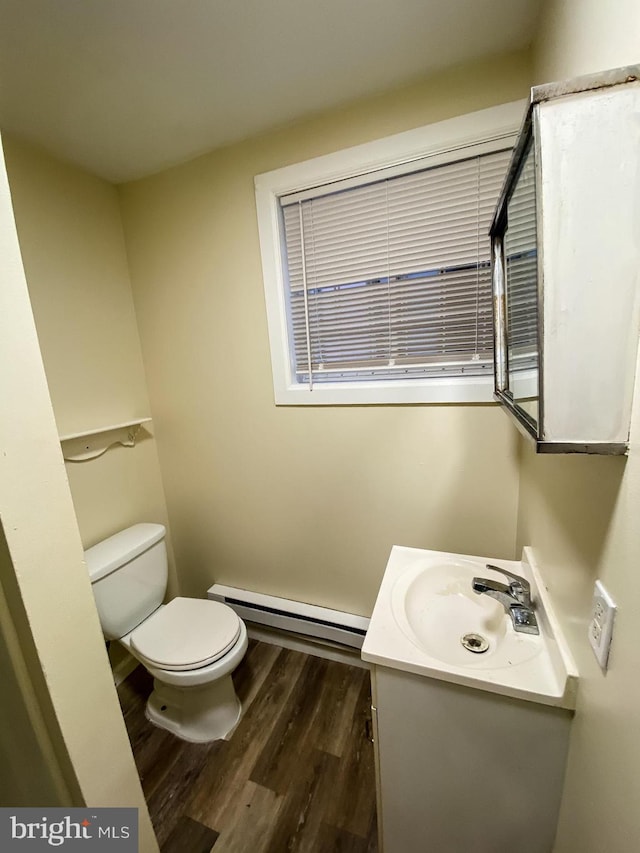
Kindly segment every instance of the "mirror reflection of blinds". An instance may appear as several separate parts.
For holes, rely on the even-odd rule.
[[[531,147],[524,159],[521,174],[508,205],[508,227],[504,239],[507,282],[507,321],[510,371],[517,372],[535,368],[537,364],[537,322],[538,304],[537,281],[537,244],[535,174],[533,147]]]
[[[297,382],[307,383],[465,375],[491,374],[493,343],[489,226],[509,160],[510,151],[500,151],[281,206],[284,224],[292,361]]]

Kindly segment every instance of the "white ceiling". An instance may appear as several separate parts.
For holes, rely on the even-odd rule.
[[[540,0],[0,0],[0,125],[46,148],[51,152],[111,181],[120,182],[147,175],[206,151],[366,95],[387,90],[453,64],[530,44]]]

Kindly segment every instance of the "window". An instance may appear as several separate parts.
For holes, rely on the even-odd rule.
[[[494,108],[255,178],[276,403],[472,402],[492,399],[493,335],[489,227],[507,167],[521,104]]]

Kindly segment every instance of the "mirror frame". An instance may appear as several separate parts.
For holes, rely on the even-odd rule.
[[[539,442],[544,434],[543,425],[543,348],[542,344],[543,326],[543,290],[541,252],[541,206],[540,193],[536,191],[536,233],[538,257],[536,281],[538,314],[537,333],[538,379],[538,418],[534,419],[515,401],[509,391],[509,373],[507,311],[507,281],[504,239],[508,225],[508,205],[522,170],[530,145],[533,149],[536,187],[540,187],[540,151],[538,135],[535,131],[534,113],[535,105],[530,104],[524,119],[496,208],[496,212],[490,229],[492,273],[494,332],[494,399],[506,407],[514,417],[518,426],[525,435]]]

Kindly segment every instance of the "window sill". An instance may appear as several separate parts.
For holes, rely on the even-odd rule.
[[[275,389],[275,405],[309,406],[332,405],[373,405],[456,404],[493,403],[493,375],[484,377],[460,377],[441,379],[437,378],[418,381],[414,380],[389,382],[327,383],[315,385],[311,391],[307,386],[297,385],[286,385]]]

